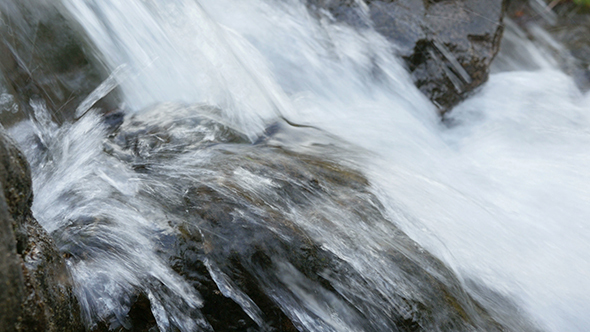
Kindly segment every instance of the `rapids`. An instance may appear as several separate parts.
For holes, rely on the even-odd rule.
[[[317,226],[294,217],[295,222],[330,251],[344,258],[367,280],[393,284],[394,277],[378,264],[384,259],[378,254],[392,246],[391,232],[397,227],[456,272],[462,285],[474,281],[513,301],[543,331],[590,331],[590,94],[580,92],[570,77],[561,72],[544,48],[525,39],[516,26],[507,24],[503,49],[495,61],[493,74],[482,88],[440,120],[435,108],[416,88],[395,54],[395,47],[371,29],[358,29],[310,15],[302,1],[234,0],[62,0],[63,11],[83,28],[107,63],[125,98],[124,113],[164,125],[173,118],[192,119],[199,107],[164,106],[156,113],[152,105],[171,102],[186,105],[215,105],[214,119],[239,134],[240,140],[255,142],[272,123],[284,121],[321,130],[322,135],[283,135],[281,144],[304,150],[320,145],[331,147],[325,158],[334,158],[365,175],[389,222],[372,229],[342,216],[342,224]],[[151,182],[124,162],[104,152],[104,141],[111,131],[88,105],[79,110],[80,120],[60,127],[50,120],[42,104],[35,105],[34,117],[11,128],[11,134],[18,139],[32,166],[35,197],[33,210],[38,221],[54,235],[63,250],[79,255],[69,261],[87,323],[106,316],[124,322],[135,287],[146,288],[158,326],[165,331],[173,325],[185,332],[207,327],[204,318],[185,308],[200,308],[203,298],[162,260],[159,245],[170,231],[168,210],[142,194],[149,190],[166,198],[165,180]],[[344,304],[332,302],[341,316],[330,313],[297,279],[290,284],[305,298],[282,300],[307,330],[363,330],[352,317],[343,320]],[[210,176],[214,170],[203,166],[212,157],[206,153],[186,153],[182,163],[158,165],[172,177]],[[207,266],[224,295],[250,310],[248,316],[256,322],[262,321],[256,307],[212,261]],[[171,125],[179,143],[199,131],[199,142],[215,139],[220,131]],[[277,180],[238,170],[244,188],[263,192]],[[3,92],[0,104],[10,103],[10,95]],[[192,142],[181,143],[179,149],[190,149]],[[196,167],[204,173],[190,173]]]

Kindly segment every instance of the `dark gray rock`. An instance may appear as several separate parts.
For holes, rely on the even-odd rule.
[[[496,319],[495,314],[474,300],[451,270],[413,241],[386,219],[381,202],[371,193],[369,181],[352,166],[338,162],[339,153],[336,142],[315,129],[291,126],[283,122],[273,124],[254,145],[243,135],[215,120],[218,109],[210,107],[161,106],[126,119],[106,142],[105,151],[120,160],[130,164],[145,184],[138,194],[164,210],[175,233],[163,235],[159,242],[173,269],[185,278],[201,295],[204,301],[201,312],[214,331],[310,331],[297,313],[311,317],[318,326],[326,322],[313,308],[329,307],[344,325],[364,331],[533,331],[521,316],[515,320],[523,323],[520,329]],[[376,266],[367,266],[363,250],[346,231],[348,227],[355,229],[379,229],[396,242],[385,251],[374,249]],[[343,244],[353,250],[355,258],[345,259],[328,248]],[[397,281],[383,289],[374,277],[380,270]],[[295,141],[318,142],[304,147],[287,143]],[[330,241],[331,233],[337,234],[336,244]]]
[[[502,22],[506,0],[445,0],[441,1],[427,0],[365,0],[366,8],[359,8],[354,1],[338,0],[308,0],[309,8],[327,10],[337,20],[342,21],[357,27],[370,26],[398,47],[399,54],[405,61],[407,68],[411,73],[417,87],[444,112],[465,98],[467,94],[487,80],[491,62],[498,51],[503,29]]]
[[[0,132],[0,180],[3,189],[0,193],[0,238],[3,242],[0,251],[0,331],[84,331],[80,318],[78,303],[73,294],[71,280],[63,258],[57,250],[52,240],[33,217],[30,209],[32,201],[31,179],[29,167],[24,157],[2,128]]]
[[[96,56],[92,45],[75,22],[63,15],[57,2],[41,0],[8,0],[0,2],[0,68],[9,93],[14,96],[21,112],[14,114],[6,113],[0,114],[0,121],[7,126],[25,117],[31,111],[30,100],[43,101],[52,112],[54,119],[59,123],[72,119],[76,108],[108,75],[106,68]],[[107,111],[116,108],[118,99],[116,91],[96,105]]]

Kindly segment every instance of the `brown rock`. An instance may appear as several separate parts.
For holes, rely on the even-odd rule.
[[[31,210],[32,196],[30,172],[27,162],[12,140],[2,129],[0,135],[0,180],[3,189],[0,193],[0,236],[3,244],[0,248],[0,318],[0,331],[83,331],[85,327],[81,323],[78,303],[72,292],[72,283],[64,261],[50,237],[32,216]]]

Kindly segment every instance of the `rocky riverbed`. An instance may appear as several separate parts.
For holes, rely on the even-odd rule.
[[[382,331],[535,331],[539,330],[512,301],[478,283],[461,278],[448,266],[406,235],[386,211],[360,167],[364,153],[356,147],[317,128],[295,124],[281,117],[267,124],[263,133],[253,138],[222,117],[224,110],[208,104],[162,103],[133,113],[125,109],[123,92],[109,82],[109,69],[93,44],[62,5],[37,0],[7,1],[0,4],[0,120],[12,133],[18,132],[18,144],[3,129],[0,133],[0,231],[0,331]],[[569,3],[559,5],[547,19],[521,1],[488,0],[410,1],[383,1],[307,0],[303,4],[315,19],[358,29],[373,29],[392,45],[390,51],[401,59],[417,88],[444,114],[476,91],[487,80],[493,59],[499,51],[506,19],[538,41],[533,25],[542,26],[567,47],[555,57],[583,90],[589,88],[587,12]],[[31,171],[35,180],[50,188],[42,203],[54,220],[42,227],[30,210],[34,200]],[[145,251],[149,251],[149,260],[138,262]],[[98,143],[92,149],[85,142]]]

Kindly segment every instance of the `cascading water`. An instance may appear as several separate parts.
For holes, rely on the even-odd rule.
[[[265,283],[263,291],[302,330],[332,331],[395,330],[387,306],[408,307],[406,320],[419,319],[412,315],[411,301],[437,305],[427,298],[431,294],[398,275],[391,253],[397,250],[448,288],[459,305],[470,302],[455,287],[477,283],[515,302],[545,331],[585,331],[590,329],[590,227],[586,224],[590,213],[590,99],[534,45],[524,42],[514,26],[505,37],[523,46],[512,54],[506,48],[496,61],[494,74],[480,91],[454,109],[442,125],[432,104],[416,89],[384,38],[368,28],[361,30],[311,16],[301,1],[169,0],[63,0],[63,8],[84,28],[111,69],[125,96],[126,119],[119,129],[109,128],[93,110],[81,109],[79,121],[59,127],[50,120],[43,104],[34,104],[34,118],[12,128],[32,166],[35,197],[33,213],[69,256],[69,264],[88,325],[107,318],[114,326],[129,326],[126,315],[139,291],[146,295],[160,330],[209,330],[213,324],[200,312],[206,295],[184,269],[167,265],[169,247],[185,245],[187,252],[206,252],[200,260],[224,297],[232,299],[262,331],[267,328],[259,299],[251,298],[222,262],[236,253],[211,254],[223,248],[249,247],[246,239],[269,230],[281,240],[268,240],[279,254],[301,234],[322,249],[301,249],[330,253],[339,263],[328,266],[341,274],[329,275],[325,266],[317,270],[341,297],[331,294],[324,285],[304,273],[298,264],[273,257],[274,272],[245,266],[239,271]],[[316,187],[307,167],[275,151],[276,147],[303,153],[314,166],[321,155],[331,170],[338,163],[369,178],[372,195],[359,184],[357,193],[330,180],[330,174]],[[199,233],[203,243],[170,244],[172,236],[194,213],[202,214],[191,234]],[[397,227],[457,272],[460,280],[446,274],[431,256],[415,257],[411,243]],[[231,215],[236,226],[226,229],[201,223],[208,213]],[[218,212],[197,210],[215,200],[230,203]],[[373,202],[365,217],[357,217],[357,200]],[[477,309],[465,313],[481,331],[493,329],[477,319]],[[525,72],[519,57],[526,53],[537,65]],[[488,310],[495,319],[511,319],[501,313],[504,302]],[[290,127],[282,119],[319,129]],[[283,175],[267,165],[287,165]],[[526,331],[525,323],[500,322]],[[281,223],[272,223],[269,216],[282,213]],[[251,141],[262,150],[239,147]],[[439,320],[422,322],[434,330]],[[302,189],[301,197],[284,188]],[[356,175],[348,175],[353,182],[363,183]],[[194,204],[196,211],[182,210]],[[443,331],[454,327],[437,325]]]

